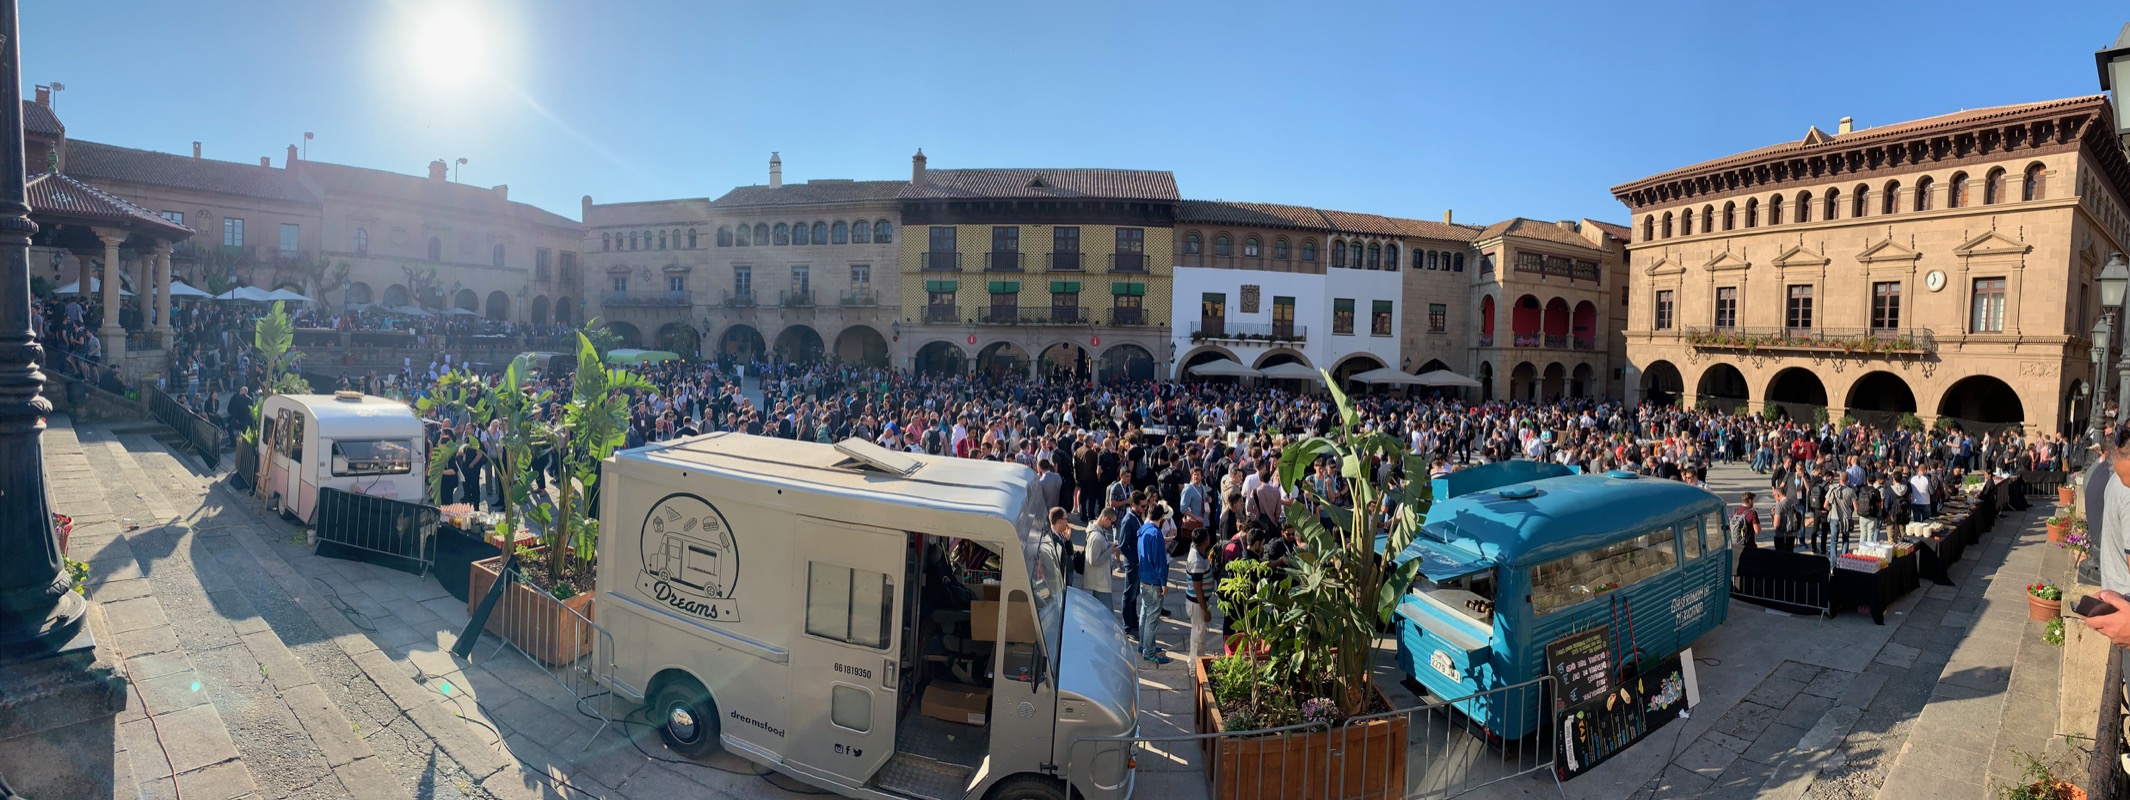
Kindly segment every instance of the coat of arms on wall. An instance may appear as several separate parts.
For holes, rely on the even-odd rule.
[[[1260,285],[1242,285],[1241,290],[1241,304],[1240,313],[1250,314],[1259,313],[1260,305]]]

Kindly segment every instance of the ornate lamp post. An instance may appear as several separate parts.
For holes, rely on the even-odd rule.
[[[2098,277],[2102,315],[2094,330],[2094,340],[2092,353],[2095,369],[2093,378],[2094,390],[2089,425],[2091,435],[2098,441],[2107,399],[2106,384],[2108,362],[2113,344],[2115,319],[2123,303],[2126,289],[2130,287],[2130,264],[2121,253],[2114,253]],[[2126,395],[2118,393],[2116,402],[2121,403]]]
[[[2126,104],[2122,93],[2130,89],[2130,24],[2125,24],[2112,46],[2095,52],[2096,64],[2101,89],[2114,92],[2115,129],[2118,135],[2130,142],[2130,104]]]

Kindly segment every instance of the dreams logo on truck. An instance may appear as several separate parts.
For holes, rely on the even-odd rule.
[[[730,622],[740,620],[735,599],[739,559],[736,542],[723,516],[705,500],[692,494],[676,493],[659,500],[646,516],[641,533],[641,554],[644,562],[637,586],[647,597],[670,608],[704,620]]]

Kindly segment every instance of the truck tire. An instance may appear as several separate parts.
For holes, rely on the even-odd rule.
[[[1000,782],[988,795],[988,800],[1067,800],[1068,796],[1065,786],[1058,780],[1038,775],[1023,774],[1010,777]]]
[[[647,705],[650,721],[657,726],[662,740],[668,748],[692,760],[703,761],[721,750],[721,727],[716,703],[707,690],[691,677],[678,677],[664,682],[653,694],[652,701]]]

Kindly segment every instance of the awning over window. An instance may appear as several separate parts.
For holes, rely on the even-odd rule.
[[[1133,282],[1131,283],[1112,283],[1112,289],[1113,295],[1143,296],[1145,293],[1146,283]]]
[[[1020,283],[1017,281],[993,281],[989,283],[989,292],[994,294],[1005,293],[1017,293],[1020,289]]]
[[[1054,293],[1075,293],[1081,291],[1081,282],[1075,281],[1052,281],[1050,285],[1050,290]]]
[[[951,280],[929,280],[925,282],[925,289],[929,292],[952,292],[957,290],[957,281]]]

